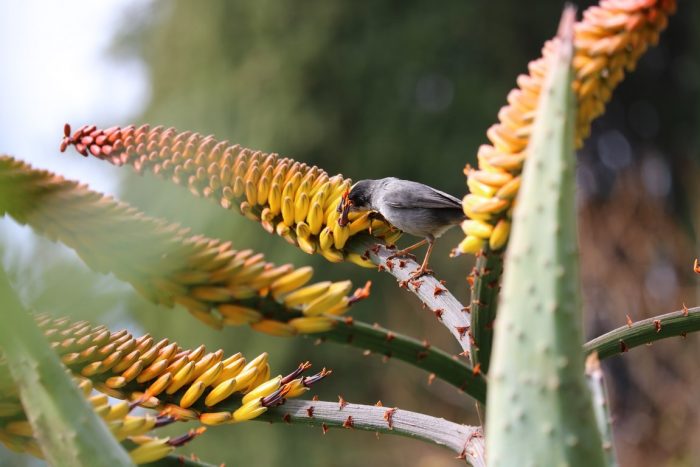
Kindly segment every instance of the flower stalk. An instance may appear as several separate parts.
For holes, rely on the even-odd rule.
[[[349,320],[338,317],[333,317],[338,323],[331,331],[317,335],[320,339],[348,345],[379,355],[387,359],[397,359],[424,370],[430,373],[429,382],[433,377],[441,379],[473,397],[480,402],[485,403],[486,395],[486,382],[482,374],[477,371],[466,362],[467,358],[461,355],[451,355],[425,341],[421,341],[402,334],[391,331],[376,324],[372,325],[356,320]]]
[[[602,359],[626,352],[635,347],[651,343],[657,340],[679,336],[683,338],[689,333],[700,331],[700,307],[690,308],[685,308],[681,310],[627,324],[606,333],[591,340],[584,345],[584,350],[588,353],[597,353],[599,358]]]
[[[445,286],[444,281],[440,281],[431,275],[424,276],[418,279],[412,279],[411,273],[420,266],[409,258],[397,260],[390,259],[392,251],[383,244],[377,242],[369,236],[358,236],[349,244],[349,248],[357,254],[377,265],[378,269],[387,272],[395,277],[399,282],[399,286],[412,292],[420,299],[426,309],[433,313],[437,320],[455,337],[466,356],[471,359],[471,319],[467,308],[457,300]]]
[[[472,321],[471,335],[473,339],[472,361],[474,365],[479,365],[481,370],[485,374],[489,372],[493,337],[493,332],[497,309],[500,289],[500,280],[503,270],[503,252],[497,252],[487,249],[479,253],[474,267],[468,277],[470,288],[470,299],[469,310]]]
[[[357,429],[409,437],[429,442],[446,447],[473,466],[485,466],[483,434],[480,427],[472,427],[458,424],[442,419],[400,409],[383,407],[380,403],[374,406],[347,403],[343,400],[339,403],[320,401],[291,401],[283,406],[272,409],[258,419],[262,421],[305,424],[322,428],[324,432],[330,428]]]
[[[610,408],[609,397],[605,382],[604,375],[600,365],[600,361],[596,353],[591,353],[586,360],[586,380],[593,399],[593,405],[597,424],[601,435],[606,464],[609,467],[619,467],[615,449],[612,428],[612,418]]]

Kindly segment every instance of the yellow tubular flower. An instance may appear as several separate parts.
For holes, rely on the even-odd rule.
[[[488,246],[494,252],[505,247],[509,236],[512,207],[520,185],[520,175],[525,158],[532,123],[553,42],[549,40],[543,48],[543,56],[529,64],[529,74],[517,77],[517,87],[507,95],[508,104],[498,112],[499,122],[488,129],[487,134],[490,144],[481,146],[477,155],[479,169],[466,166],[467,184],[471,194],[463,199],[464,212],[471,220],[462,225],[466,237],[452,253],[456,255],[477,252]],[[576,131],[576,144],[579,148],[590,133],[591,122],[602,113],[615,88],[623,79],[626,71],[633,71],[638,60],[648,47],[657,43],[661,32],[667,25],[669,15],[675,13],[676,0],[602,0],[599,6],[593,6],[585,11],[582,20],[575,24],[575,56],[573,61],[576,77],[573,84],[578,103]],[[482,223],[491,226],[490,233]]]
[[[132,407],[127,401],[119,401],[111,404],[105,394],[90,395],[93,389],[91,380],[80,378],[78,384],[98,415],[106,422],[108,428],[117,440],[124,443],[124,448],[128,450],[130,455],[135,463],[143,463],[150,462],[160,459],[178,447],[185,444],[204,431],[202,429],[192,430],[186,434],[177,438],[163,438],[154,443],[156,439],[144,435],[151,431],[175,422],[179,419],[169,414],[162,414],[129,415]],[[33,428],[21,409],[9,417],[0,416],[0,443],[15,451],[28,453],[36,457],[44,458],[34,434]],[[202,423],[211,421],[213,414],[206,413],[201,415]],[[226,412],[229,421],[233,418],[231,412]],[[3,397],[8,397],[6,392]]]
[[[305,310],[318,296],[312,294],[305,297],[302,291],[319,285],[307,285],[314,273],[311,267],[295,268],[289,264],[279,266],[266,261],[263,255],[249,250],[234,250],[229,242],[192,234],[188,230],[176,224],[147,216],[125,203],[121,203],[46,171],[36,170],[25,164],[6,156],[0,156],[0,183],[8,195],[0,199],[0,213],[7,213],[21,223],[27,224],[54,240],[59,240],[76,251],[89,267],[104,273],[111,272],[120,279],[130,283],[141,294],[153,302],[170,307],[179,304],[200,320],[216,328],[226,325],[250,324],[255,329],[275,335],[294,335],[303,331],[287,324],[289,320],[305,316]],[[123,375],[122,384],[130,383],[137,368],[124,372],[131,365],[151,365],[126,359],[134,349],[122,348],[123,354],[85,369],[86,373],[105,373],[115,364]],[[365,296],[348,296],[344,293],[334,295],[322,304],[330,310],[353,303]],[[152,367],[138,370],[141,379],[154,379],[162,373],[163,368]],[[329,192],[332,181],[326,180],[317,188]],[[323,282],[324,286],[346,287],[347,281],[337,283]],[[316,186],[301,178],[299,186]],[[315,313],[327,311],[317,306],[311,309]],[[285,304],[292,299],[293,305]]]
[[[301,376],[311,365],[306,361],[288,375],[271,376],[267,353],[263,353],[248,362],[239,352],[226,358],[221,350],[207,353],[203,346],[193,349],[185,349],[166,339],[157,341],[148,335],[135,338],[125,331],[111,332],[103,326],[94,326],[84,321],[72,322],[65,318],[54,318],[41,315],[36,317],[36,322],[59,357],[80,380],[79,385],[97,413],[106,421],[115,437],[120,440],[142,435],[167,421],[200,419],[202,423],[211,425],[248,420],[291,397],[296,397],[304,392],[297,387],[290,395],[290,381],[299,380],[305,388],[330,374],[324,369],[312,376]],[[27,441],[33,437],[31,427],[26,421],[17,389],[12,383],[7,366],[0,360],[0,407],[4,408],[0,416],[0,443],[28,450]],[[136,405],[161,410],[159,415],[133,416],[128,413]],[[107,360],[115,360],[106,371],[95,371]],[[126,400],[111,405],[108,396]],[[91,395],[93,388],[103,394]],[[128,359],[129,365],[121,365]]]
[[[168,443],[169,439],[167,438],[162,439],[155,439],[139,446],[134,449],[129,453],[132,461],[136,464],[143,464],[153,462],[166,456],[175,449]]]
[[[70,127],[66,124],[61,151],[72,145],[84,156],[91,155],[119,166],[130,164],[139,172],[151,172],[162,178],[187,187],[195,195],[213,199],[226,209],[236,207],[241,214],[260,223],[270,233],[276,233],[309,254],[317,252],[330,261],[342,261],[346,256],[345,246],[349,238],[360,233],[382,232],[382,229],[370,229],[370,223],[365,218],[348,226],[340,226],[336,209],[343,195],[353,183],[339,175],[331,177],[323,170],[286,158],[217,141],[212,137],[190,132],[179,132],[172,128],[141,126],[115,127],[103,130],[92,126],[83,126],[71,135]],[[352,214],[351,221],[358,219],[359,214]],[[332,233],[333,239],[329,242],[327,236]]]

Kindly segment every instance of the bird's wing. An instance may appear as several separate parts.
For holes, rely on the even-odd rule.
[[[461,200],[453,196],[423,184],[411,181],[397,180],[388,181],[383,197],[385,203],[395,208],[410,208],[414,207],[423,208],[454,208],[461,209],[462,205]]]

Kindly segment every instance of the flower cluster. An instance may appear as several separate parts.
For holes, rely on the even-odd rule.
[[[284,398],[297,397],[307,390],[309,385],[329,374],[325,369],[309,378],[299,376],[311,366],[306,361],[287,376],[271,377],[267,352],[249,361],[239,353],[224,358],[223,351],[207,352],[203,345],[193,349],[183,349],[176,343],[163,339],[156,342],[149,334],[136,338],[126,331],[111,332],[103,326],[93,326],[85,321],[73,322],[65,318],[39,316],[37,322],[64,364],[74,372],[92,381],[96,389],[112,397],[129,400],[145,407],[158,407],[170,410],[176,418],[198,419],[207,424],[244,421],[255,417],[271,406],[281,403]],[[220,413],[225,408],[226,416]]]
[[[492,250],[501,250],[506,244],[509,236],[512,210],[520,184],[520,176],[525,158],[535,111],[554,44],[551,40],[545,44],[542,57],[529,64],[529,74],[517,77],[518,87],[507,96],[508,104],[498,112],[499,122],[488,129],[487,136],[491,144],[480,146],[477,156],[479,169],[466,166],[465,173],[470,193],[463,200],[464,213],[470,218],[462,224],[466,237],[455,250],[454,254],[475,253],[487,247]],[[675,0],[603,0],[599,6],[594,6],[585,11],[582,20],[575,24],[573,65],[575,70],[574,90],[578,103],[576,130],[576,144],[579,148],[590,132],[591,122],[602,113],[615,88],[623,79],[626,71],[632,71],[640,57],[650,45],[655,45],[676,7]]]
[[[287,399],[301,396],[312,385],[330,373],[326,368],[311,376],[301,376],[311,365],[306,361],[289,374],[271,377],[267,352],[249,361],[239,353],[224,358],[223,351],[207,352],[204,346],[186,350],[166,339],[156,342],[149,334],[136,338],[126,331],[111,332],[103,326],[94,326],[84,321],[73,322],[66,318],[54,318],[44,315],[36,317],[37,323],[62,361],[79,379],[79,384],[97,412],[120,442],[128,439],[139,446],[129,452],[136,463],[149,462],[166,455],[201,432],[197,429],[177,438],[153,438],[145,434],[153,429],[177,421],[199,420],[204,425],[243,422],[254,418]],[[13,449],[41,455],[31,427],[24,414],[17,389],[12,383],[7,367],[0,362],[0,376],[4,376],[0,385],[0,442]],[[137,405],[157,410],[157,414],[131,415],[131,409]],[[124,401],[110,404],[108,396]],[[102,394],[91,396],[93,387]]]
[[[155,437],[147,433],[175,422],[175,418],[169,415],[148,413],[134,416],[131,412],[134,406],[127,401],[111,402],[105,394],[93,394],[93,386],[90,380],[77,377],[76,382],[96,413],[106,424],[112,434],[128,452],[133,462],[137,464],[149,463],[165,457],[178,447],[187,443],[205,431],[204,427],[193,429],[178,437]],[[39,458],[44,458],[32,426],[23,412],[19,400],[0,403],[13,404],[16,408],[12,414],[0,414],[0,443],[16,452],[24,452]]]
[[[261,223],[268,232],[277,234],[309,254],[318,253],[333,262],[348,260],[367,267],[375,266],[362,256],[344,249],[349,237],[363,232],[384,238],[391,244],[401,235],[383,221],[371,218],[369,213],[353,214],[350,223],[341,226],[338,207],[343,195],[351,187],[351,181],[339,175],[331,177],[323,170],[276,155],[248,149],[193,132],[179,132],[172,128],[141,126],[115,127],[101,130],[93,126],[84,126],[71,134],[70,126],[66,125],[60,151],[72,145],[84,156],[91,155],[118,165],[130,164],[139,172],[149,171],[160,177],[188,187],[193,194],[217,200],[226,210],[236,206],[243,215]]]
[[[27,224],[54,240],[58,240],[75,250],[88,266],[100,272],[111,273],[130,284],[152,302],[171,307],[177,302],[197,318],[214,327],[247,324],[260,331],[283,336],[329,330],[335,323],[321,314],[341,315],[355,302],[369,296],[369,284],[348,296],[353,284],[348,281],[333,282],[325,281],[307,285],[314,273],[311,267],[295,268],[289,264],[278,266],[265,260],[264,256],[249,249],[237,250],[232,248],[231,243],[190,233],[179,225],[147,216],[125,203],[121,203],[46,171],[35,170],[24,163],[6,156],[0,156],[0,183],[7,194],[0,206],[0,213],[8,213],[19,222]]]

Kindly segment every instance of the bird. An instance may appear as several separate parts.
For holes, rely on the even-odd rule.
[[[413,279],[432,273],[428,266],[435,240],[450,228],[466,219],[461,200],[451,195],[421,183],[392,177],[379,179],[368,179],[357,181],[343,197],[338,207],[341,214],[339,221],[340,225],[348,224],[348,212],[359,211],[372,211],[382,217],[393,226],[410,235],[423,238],[422,240],[391,255],[390,258],[409,256],[409,252],[427,244],[428,246],[425,257],[421,265],[412,275]]]

